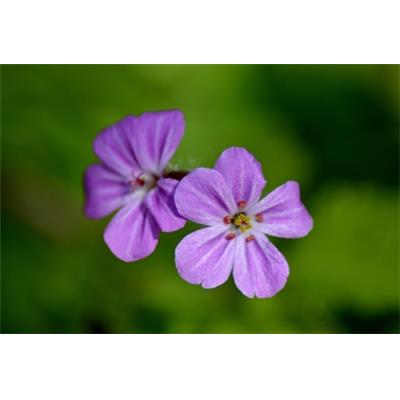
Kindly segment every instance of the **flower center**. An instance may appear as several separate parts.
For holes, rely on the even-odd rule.
[[[239,212],[233,216],[231,220],[231,224],[242,232],[246,232],[246,231],[251,229],[252,228],[251,221],[250,217],[248,216],[243,212]]]
[[[142,173],[131,179],[128,182],[130,186],[130,192],[134,192],[140,189],[143,191],[147,192],[157,186],[157,183],[159,179],[159,176],[152,174],[148,174]]]

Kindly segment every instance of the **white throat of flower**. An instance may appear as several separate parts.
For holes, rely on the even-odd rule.
[[[244,235],[247,243],[255,239],[254,235],[251,233],[255,224],[262,222],[264,219],[262,214],[248,215],[246,208],[247,204],[244,200],[237,202],[238,208],[237,214],[230,215],[226,215],[223,219],[224,224],[228,225],[228,231],[225,237],[227,240],[231,240],[235,238],[240,235]]]
[[[127,195],[129,198],[142,199],[146,196],[147,193],[157,186],[158,181],[160,177],[151,173],[141,173],[136,175],[132,178],[132,177],[128,179],[128,191]]]

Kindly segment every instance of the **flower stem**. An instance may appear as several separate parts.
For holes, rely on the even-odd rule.
[[[167,178],[171,178],[179,181],[189,174],[190,171],[179,170],[176,170],[172,171],[166,171],[163,173],[163,177]]]

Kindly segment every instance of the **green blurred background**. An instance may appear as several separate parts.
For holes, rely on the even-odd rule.
[[[384,333],[399,332],[399,225],[398,204],[399,66],[173,66],[50,66],[5,66],[1,68],[1,126],[2,152],[1,286],[2,332],[17,333]],[[171,234],[163,234],[155,253],[142,261],[129,264],[121,262],[112,255],[102,240],[102,234],[109,218],[97,221],[87,220],[83,214],[82,174],[87,165],[95,161],[91,143],[98,132],[127,114],[179,107],[186,115],[186,134],[171,163],[175,168],[191,169],[198,166],[212,166],[220,153],[231,145],[244,146],[262,162],[268,192],[291,178],[301,183],[303,200],[314,218],[315,228],[308,237],[297,240],[272,240],[287,257],[292,272],[286,288],[272,299],[247,299],[235,287],[232,280],[219,288],[208,290],[186,283],[175,273],[174,250],[179,240],[197,227],[189,223],[184,230]]]

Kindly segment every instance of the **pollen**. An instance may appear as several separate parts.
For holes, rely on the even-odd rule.
[[[136,183],[140,186],[144,186],[145,182],[145,180],[140,176],[138,176],[135,181],[136,181]]]
[[[264,216],[260,213],[255,215],[255,220],[258,222],[263,222],[264,220]]]
[[[246,242],[249,242],[254,240],[255,239],[254,235],[250,235],[246,237]]]
[[[223,222],[226,224],[230,224],[232,220],[231,216],[227,215],[223,218]]]
[[[249,217],[244,213],[239,213],[234,215],[231,221],[234,226],[239,229],[240,229],[241,232],[244,232],[252,228],[250,217]]]
[[[225,236],[226,241],[227,240],[231,240],[235,238],[236,236],[236,234],[231,232],[229,233]]]
[[[247,202],[243,200],[242,200],[238,202],[237,205],[239,208],[244,208],[246,206]]]

